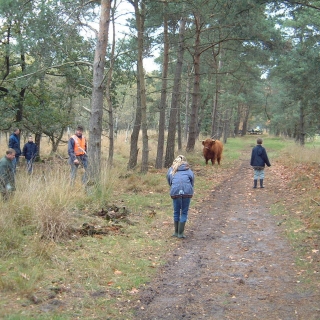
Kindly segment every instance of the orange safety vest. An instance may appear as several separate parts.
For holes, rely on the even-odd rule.
[[[73,138],[75,143],[74,144],[74,152],[76,156],[78,156],[86,154],[85,147],[86,149],[86,141],[85,137],[82,136],[82,139],[81,139],[75,135],[73,135],[72,138]]]

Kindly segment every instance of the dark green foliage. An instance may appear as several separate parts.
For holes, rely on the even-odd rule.
[[[320,108],[318,100],[320,68],[319,50],[320,6],[319,1],[301,2],[248,0],[234,1],[184,1],[177,0],[166,3],[161,1],[145,1],[146,13],[143,58],[155,56],[163,50],[163,15],[167,15],[170,47],[167,96],[171,97],[178,42],[179,21],[183,15],[187,20],[185,40],[186,52],[184,56],[180,103],[180,121],[182,130],[186,132],[190,111],[185,106],[188,95],[190,108],[194,82],[195,16],[199,17],[201,33],[198,49],[202,51],[200,62],[200,89],[198,103],[198,131],[207,135],[214,133],[221,137],[223,131],[232,133],[234,128],[261,126],[276,134],[283,134],[294,137],[302,143],[305,136],[311,136],[319,130]],[[58,141],[63,129],[78,122],[87,123],[89,115],[82,107],[90,110],[90,99],[92,92],[92,65],[96,41],[92,22],[97,21],[99,2],[85,2],[81,0],[26,1],[0,0],[1,37],[0,58],[0,129],[8,130],[17,122],[29,132],[47,133],[54,144]],[[136,34],[134,16],[127,13],[128,22],[120,22],[128,26],[126,37],[117,35],[110,94],[120,129],[128,128],[128,124],[134,117],[132,110],[136,96],[126,101],[126,97],[136,91]],[[147,79],[148,128],[157,128],[161,85],[161,73],[152,75],[153,79]],[[109,42],[106,66],[107,73],[111,65]],[[107,114],[104,118],[104,125],[108,126]],[[161,56],[156,61],[161,65],[163,60]]]

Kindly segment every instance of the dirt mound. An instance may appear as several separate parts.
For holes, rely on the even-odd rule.
[[[253,189],[253,172],[249,165],[247,159],[243,159],[238,169],[204,200],[203,204],[192,204],[201,213],[196,215],[191,212],[185,233],[187,238],[179,241],[178,247],[168,254],[167,263],[160,271],[159,275],[140,293],[140,302],[136,308],[136,319],[244,319],[291,319],[320,319],[320,304],[319,285],[303,283],[295,264],[295,253],[285,237],[280,217],[270,215],[270,208],[273,203],[285,201],[290,192],[273,171],[275,166],[266,169],[265,188]]]

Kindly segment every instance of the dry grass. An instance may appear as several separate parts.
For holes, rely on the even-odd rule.
[[[51,149],[44,138],[41,150],[41,158],[46,159],[45,163],[36,163],[33,175],[29,177],[25,171],[23,158],[17,173],[17,189],[10,201],[1,203],[0,212],[0,238],[1,246],[0,285],[1,293],[0,318],[15,314],[19,315],[22,309],[25,315],[31,315],[35,304],[52,299],[52,286],[58,292],[55,297],[62,296],[70,315],[78,312],[81,318],[92,318],[92,310],[96,309],[96,316],[104,318],[106,314],[105,305],[110,304],[109,317],[122,319],[117,306],[119,299],[110,293],[116,292],[129,296],[154,273],[166,249],[163,242],[171,232],[171,201],[167,194],[168,190],[164,177],[166,169],[154,171],[145,175],[140,175],[138,166],[137,171],[127,172],[127,163],[129,156],[129,142],[125,141],[125,135],[117,135],[113,169],[102,167],[102,177],[100,186],[85,192],[81,183],[81,172],[79,172],[74,188],[70,187],[69,172],[70,168],[67,162],[67,146],[61,146],[58,150],[59,157],[49,157]],[[130,224],[124,221],[107,221],[94,214],[110,205],[125,206],[130,212],[128,217]],[[81,228],[84,222],[98,228],[115,224],[120,227],[120,231],[103,236],[84,237],[73,231]],[[107,163],[107,139],[103,138],[103,163]],[[105,291],[102,307],[101,299],[93,298],[90,293]],[[150,144],[149,158],[155,160],[156,152],[154,144]],[[1,142],[2,150],[6,149],[7,142],[3,138]],[[152,160],[150,164],[152,170]]]
[[[285,150],[284,151],[281,156],[281,159],[289,164],[293,165],[307,163],[305,164],[319,163],[320,151],[320,141],[315,144],[313,141],[313,143],[309,143],[303,148],[299,145],[290,143],[290,146]]]
[[[115,161],[115,165],[112,169],[112,174],[107,167],[102,168],[102,172],[101,185],[99,189],[91,190],[91,197],[84,197],[85,190],[81,184],[82,169],[79,169],[76,183],[74,187],[70,187],[69,171],[70,169],[67,163],[67,146],[63,146],[58,149],[59,157],[53,157],[49,156],[51,149],[44,138],[41,148],[41,158],[46,159],[45,163],[35,163],[34,168],[34,172],[32,176],[27,175],[25,168],[25,160],[20,157],[20,163],[17,174],[16,181],[17,190],[14,194],[9,203],[3,203],[2,210],[0,208],[1,217],[15,217],[10,219],[4,218],[6,221],[5,229],[10,229],[10,223],[23,227],[32,224],[44,238],[57,240],[62,237],[66,236],[71,220],[71,214],[76,207],[80,207],[89,202],[92,206],[101,207],[101,203],[110,198],[114,188],[118,189],[117,182],[117,178],[121,171],[125,171],[126,164],[125,157],[120,161]],[[6,150],[6,142],[2,140],[2,150]],[[119,148],[129,147],[125,143]]]

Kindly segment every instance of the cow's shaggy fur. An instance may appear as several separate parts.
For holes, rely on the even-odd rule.
[[[207,165],[208,163],[208,161],[211,160],[212,164],[213,165],[214,165],[216,160],[217,160],[219,166],[221,160],[223,149],[223,144],[222,142],[218,140],[214,140],[210,138],[207,139],[202,141],[202,145],[204,146],[203,151],[203,155]]]

